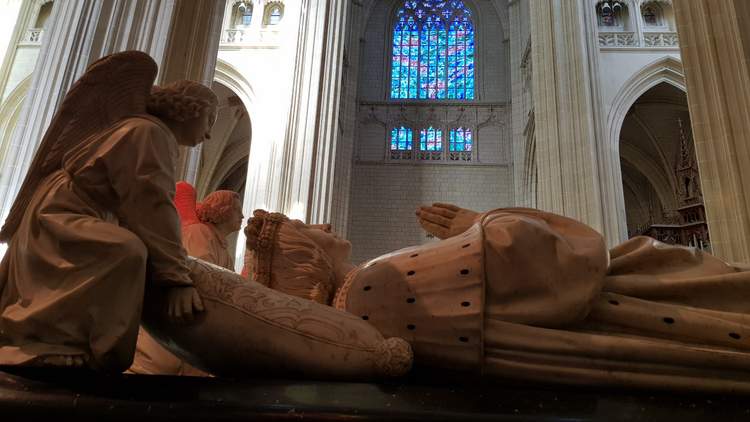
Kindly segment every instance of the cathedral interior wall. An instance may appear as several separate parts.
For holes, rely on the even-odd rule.
[[[473,101],[462,102],[426,101],[395,101],[389,99],[390,69],[391,18],[395,12],[394,2],[376,2],[369,14],[369,20],[361,35],[363,39],[358,77],[358,97],[349,214],[348,235],[352,242],[354,263],[388,251],[429,241],[415,220],[414,211],[420,205],[436,202],[452,202],[471,209],[484,210],[513,204],[513,193],[510,127],[510,75],[508,44],[504,37],[501,20],[492,1],[464,2],[473,12],[477,47],[476,68],[477,98]],[[476,128],[476,161],[468,164],[451,162],[436,164],[420,162],[394,162],[387,159],[390,130],[397,124],[405,123],[413,127],[417,143],[419,128],[435,125],[445,128],[459,121]]]

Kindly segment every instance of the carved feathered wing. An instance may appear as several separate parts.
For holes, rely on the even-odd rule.
[[[63,156],[91,136],[106,129],[126,116],[146,113],[146,103],[157,72],[157,66],[153,59],[145,53],[137,51],[127,51],[104,57],[91,64],[83,75],[73,85],[65,97],[44,136],[0,234],[0,241],[8,242],[17,229],[34,193],[45,178],[62,167]]]
[[[182,228],[200,222],[196,212],[197,206],[197,195],[193,186],[185,181],[181,181],[176,184],[176,188],[174,202],[179,215]]]

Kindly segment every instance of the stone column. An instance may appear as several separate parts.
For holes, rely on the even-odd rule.
[[[348,165],[352,157],[338,157],[339,129],[339,105],[341,93],[341,75],[346,32],[347,9],[350,2],[345,0],[317,1],[307,0],[303,4],[297,48],[297,56],[291,106],[283,150],[284,167],[280,176],[282,209],[310,222],[326,222],[331,220],[332,203],[336,194],[332,189],[337,170],[342,171],[341,167],[337,167],[337,161],[346,160]]]
[[[224,2],[215,0],[177,0],[169,12],[169,20],[160,25],[159,42],[153,49],[155,54],[158,54],[159,72],[156,84],[162,84],[182,79],[196,80],[211,88],[215,71],[224,11]],[[194,184],[197,180],[202,144],[192,148],[182,147],[180,153],[179,168],[184,180]]]
[[[688,102],[713,253],[727,261],[750,262],[750,3],[746,0],[674,0],[674,6],[682,60],[686,78]]]
[[[594,115],[588,52],[590,41],[587,37],[584,22],[586,2],[565,0],[536,0],[530,2],[533,99],[535,118],[536,152],[538,167],[538,207],[577,219],[600,231],[605,231],[600,189],[598,183],[596,140],[597,129]]]
[[[50,20],[52,24],[45,36],[42,48],[16,131],[0,173],[0,217],[4,220],[27,171],[37,147],[57,107],[72,84],[85,70],[87,65],[102,56],[123,50],[136,49],[150,53],[160,66],[158,81],[162,83],[181,78],[189,78],[205,82],[212,80],[217,52],[222,8],[220,3],[212,0],[123,0],[105,1],[68,0],[55,2]]]

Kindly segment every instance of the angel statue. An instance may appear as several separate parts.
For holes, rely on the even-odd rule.
[[[195,189],[189,183],[182,181],[177,183],[175,201],[182,223],[182,231],[183,243],[189,255],[217,265],[230,270],[234,269],[234,258],[228,248],[227,237],[241,229],[244,218],[242,211],[242,204],[238,193],[228,190],[219,190],[207,195],[200,203],[196,202]]]
[[[240,229],[244,218],[239,195],[235,192],[227,190],[219,190],[210,194],[199,204],[196,199],[196,191],[192,185],[184,181],[176,183],[174,202],[181,222],[182,242],[188,255],[233,271],[234,259],[228,248],[226,237]],[[155,339],[144,330],[140,328],[133,365],[129,368],[129,372],[143,374],[207,376],[206,372],[199,370],[166,349]]]
[[[162,344],[200,369],[214,374],[238,376],[262,372],[355,378],[401,375],[410,369],[412,355],[408,343],[398,338],[384,338],[374,327],[344,312],[272,290],[219,267],[188,256],[182,244],[179,218],[173,202],[178,145],[192,147],[209,138],[209,131],[216,117],[217,99],[210,89],[196,82],[180,81],[161,87],[152,87],[158,69],[155,62],[146,53],[131,51],[111,55],[93,62],[66,95],[45,134],[0,235],[0,241],[8,242],[8,250],[0,265],[0,366],[60,366],[120,373],[131,365],[140,323]],[[218,237],[243,217],[234,210],[226,228],[218,228]],[[210,219],[218,227],[223,223]]]
[[[416,364],[469,371],[477,374],[544,382],[750,393],[750,273],[694,248],[667,245],[646,237],[633,238],[607,252],[602,235],[584,224],[565,217],[533,209],[509,208],[480,213],[448,204],[435,204],[417,209],[418,223],[441,241],[395,251],[355,266],[349,260],[351,244],[322,227],[307,225],[279,214],[256,210],[245,229],[248,247],[253,253],[253,279],[273,289],[328,304],[369,322],[385,336],[402,337],[411,344]]]
[[[176,320],[188,319],[203,306],[190,278],[184,250],[180,242],[179,223],[172,201],[178,145],[195,146],[205,140],[215,119],[217,99],[210,89],[189,80],[151,89],[158,67],[147,54],[127,51],[95,61],[69,91],[47,131],[0,235],[0,240],[10,243],[0,271],[0,364],[64,364],[118,370],[128,368],[136,338],[148,262],[151,283],[169,287],[169,314]]]

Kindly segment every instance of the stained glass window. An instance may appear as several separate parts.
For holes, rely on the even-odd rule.
[[[473,137],[472,130],[468,128],[458,127],[450,130],[449,135],[449,147],[451,152],[472,151],[473,143]]]
[[[474,99],[474,84],[475,38],[471,13],[461,0],[407,0],[397,13],[393,31],[392,54],[391,99]]]
[[[391,132],[391,150],[407,151],[412,149],[412,140],[413,138],[412,129],[402,126],[401,127],[393,128]]]
[[[251,24],[252,16],[252,6],[246,6],[244,10],[243,9],[242,20],[242,25],[244,26],[248,26]]]
[[[275,4],[277,5],[271,5],[270,13],[268,11],[266,25],[275,25],[279,24],[283,15],[283,10],[281,5]]]
[[[253,7],[251,1],[246,0],[235,2],[233,9],[233,23],[232,28],[240,27],[245,26],[249,26],[251,23],[253,11]]]
[[[442,132],[440,129],[436,129],[432,127],[420,130],[420,151],[442,151]]]

